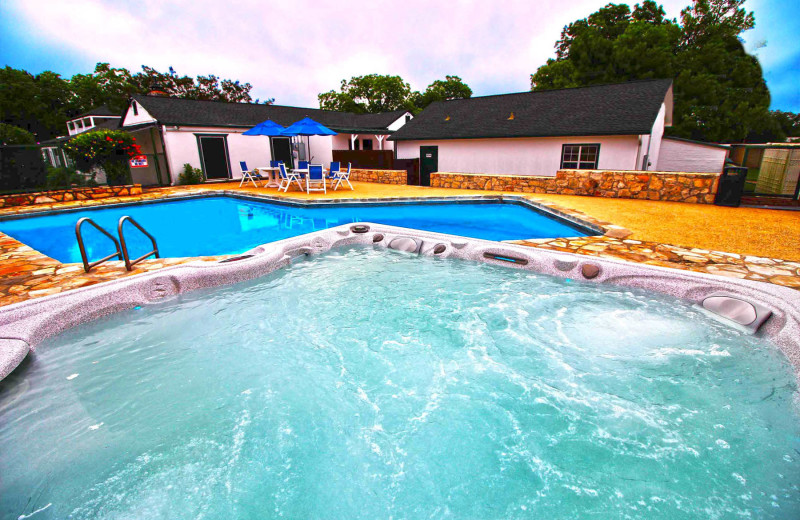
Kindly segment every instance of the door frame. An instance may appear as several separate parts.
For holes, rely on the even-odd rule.
[[[289,145],[290,158],[291,164],[287,165],[287,168],[292,169],[296,166],[294,164],[293,143],[291,137],[285,136],[272,136],[269,138],[270,144],[270,149],[272,160],[278,160],[275,156],[274,139],[285,139],[288,141]]]
[[[228,134],[212,133],[195,133],[195,138],[196,137],[202,172],[207,182],[209,180],[203,154],[202,144],[201,140],[205,137],[222,138],[225,152],[225,156],[227,167],[227,179],[232,179],[231,164],[229,149],[227,141]],[[210,180],[218,180],[223,178],[213,178]]]
[[[438,170],[438,145],[426,145],[424,146],[420,146],[419,157],[420,157],[419,174],[419,178],[420,186],[430,186],[430,174]],[[431,151],[435,154],[436,163],[435,170],[428,173],[427,183],[428,184],[424,183],[423,166],[425,158],[423,154],[425,154],[426,150]]]

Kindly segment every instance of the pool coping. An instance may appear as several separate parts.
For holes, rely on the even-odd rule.
[[[399,250],[414,254],[475,261],[527,270],[589,283],[606,283],[643,289],[671,295],[699,306],[707,299],[721,296],[753,304],[765,321],[755,333],[772,341],[786,356],[794,368],[796,374],[800,373],[800,292],[786,287],[755,281],[723,278],[707,274],[582,255],[531,248],[520,245],[476,239],[370,223],[344,225],[259,246],[242,255],[213,262],[199,261],[163,268],[156,271],[71,290],[67,292],[0,307],[0,380],[8,375],[46,338],[73,327],[122,310],[167,300],[185,292],[235,283],[260,277],[287,266],[297,257],[319,254],[335,248],[351,246],[379,247]],[[741,327],[723,318],[718,319],[737,328]]]

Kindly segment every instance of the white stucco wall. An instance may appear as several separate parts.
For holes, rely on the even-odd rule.
[[[129,106],[125,114],[123,121],[122,126],[127,126],[150,122],[155,121],[155,118],[146,111],[141,105],[137,103],[137,110],[138,114],[134,114],[133,107]]]
[[[664,131],[666,109],[665,104],[662,103],[659,112],[652,128],[649,149],[649,155],[648,159],[649,165],[644,169],[649,170],[657,170],[657,168]]]
[[[657,170],[662,171],[689,172],[698,172],[721,173],[723,169],[729,150],[717,147],[666,138],[661,141],[660,152]]]
[[[310,161],[316,164],[328,165],[332,160],[332,138],[337,136],[309,136],[311,137],[300,136],[299,138],[305,144],[307,139],[310,139]]]
[[[410,112],[406,112],[400,117],[388,126],[387,129],[393,131],[397,130],[406,124],[406,116],[411,116],[411,119],[413,119],[413,114],[412,116]]]
[[[572,137],[448,140],[428,141],[398,141],[397,146],[397,159],[418,158],[420,146],[438,146],[438,170],[444,172],[555,176],[561,162],[562,144],[600,144],[598,163],[598,169],[625,170],[636,170],[636,161],[639,148],[639,136],[594,136]]]
[[[188,163],[197,168],[201,168],[201,164],[196,134],[226,134],[231,167],[231,178],[241,178],[241,173],[239,161],[246,161],[248,168],[263,166],[268,166],[271,156],[268,136],[245,136],[241,134],[247,129],[179,127],[166,127],[165,136],[165,141],[171,176],[173,184],[177,183],[178,178],[183,168],[184,164]]]

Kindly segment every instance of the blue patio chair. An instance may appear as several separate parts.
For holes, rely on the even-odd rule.
[[[299,161],[298,164],[298,169],[304,170],[309,168],[309,162],[307,161]]]
[[[337,180],[337,175],[340,170],[340,162],[336,161],[330,163],[330,169],[327,175],[326,179],[331,183],[331,187],[333,187],[333,183]]]
[[[326,180],[322,164],[310,164],[309,169],[308,176],[306,180],[306,190],[308,194],[311,191],[322,191],[327,193]],[[312,189],[312,184],[316,185],[317,187]]]
[[[338,171],[335,177],[336,184],[333,189],[336,190],[341,186],[344,181],[349,186],[351,190],[355,190],[349,180],[351,171],[351,163],[348,163],[347,170],[345,171]]]
[[[257,179],[261,180],[261,176],[255,171],[251,171],[247,168],[246,161],[240,161],[240,166],[242,175],[240,185],[241,188],[243,184],[247,182],[252,182],[254,185],[254,187],[258,187],[256,180]]]
[[[282,190],[287,193],[289,187],[292,182],[296,182],[300,190],[304,189],[300,183],[298,175],[293,172],[287,172],[284,162],[278,162],[280,181],[278,191]]]
[[[275,160],[271,160],[270,163],[270,167],[273,168],[277,168],[280,161]]]

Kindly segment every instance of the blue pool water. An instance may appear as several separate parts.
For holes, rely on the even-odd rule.
[[[426,230],[482,239],[499,240],[585,236],[579,229],[561,221],[550,218],[520,204],[498,202],[474,203],[351,205],[300,207],[229,197],[211,197],[168,202],[112,207],[0,221],[0,231],[59,261],[67,263],[81,261],[74,229],[78,219],[86,215],[116,236],[117,222],[122,215],[131,215],[156,238],[162,257],[190,257],[241,253],[258,245],[353,222],[371,222]],[[89,259],[97,259],[113,252],[113,244],[89,225],[84,225],[84,236]],[[132,259],[151,250],[150,242],[128,223],[125,232]]]
[[[127,310],[47,339],[0,387],[0,518],[63,519],[479,519],[483,520],[632,519],[662,520],[797,519],[800,508],[800,418],[792,398],[797,390],[791,365],[772,344],[717,323],[683,301],[639,290],[573,282],[519,270],[366,248],[331,252],[246,283],[189,293],[170,301]]]

